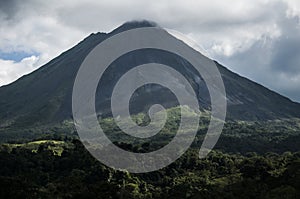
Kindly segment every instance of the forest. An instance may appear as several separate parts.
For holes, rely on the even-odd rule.
[[[1,139],[0,150],[0,198],[134,198],[243,198],[281,198],[300,198],[300,157],[299,146],[300,134],[299,119],[258,122],[227,121],[222,134],[215,148],[207,157],[200,159],[198,155],[200,146],[206,131],[207,122],[204,118],[201,122],[198,133],[190,149],[180,158],[166,168],[154,172],[139,174],[133,174],[126,171],[115,170],[104,165],[97,160],[88,152],[79,139],[74,128],[67,122],[49,129],[43,133],[33,133],[44,131],[40,128],[30,129],[35,138],[29,136],[9,141]],[[100,122],[104,127],[109,138],[117,145],[126,150],[141,153],[152,151],[164,145],[172,139],[178,119],[175,113],[162,131],[151,140],[132,140],[123,135],[111,119],[105,119]],[[144,123],[143,115],[135,118],[138,123]]]
[[[270,152],[262,155],[253,152],[243,155],[226,153],[216,150],[212,151],[205,159],[198,159],[198,150],[191,148],[178,160],[162,170],[141,174],[131,174],[126,171],[119,171],[106,167],[90,155],[79,140],[65,137],[64,141],[50,140],[36,141],[24,144],[2,144],[0,155],[0,198],[271,198],[300,198],[300,152],[287,152],[280,154]]]

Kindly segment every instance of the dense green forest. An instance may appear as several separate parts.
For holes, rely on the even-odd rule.
[[[200,147],[206,132],[209,117],[204,115],[201,119],[198,133],[190,149],[179,159],[167,167],[155,172],[140,174],[132,174],[125,171],[119,171],[107,167],[91,156],[79,140],[73,125],[71,121],[66,121],[58,125],[41,126],[37,125],[20,131],[21,127],[1,129],[0,146],[0,198],[198,198],[281,198],[300,198],[300,119],[286,119],[260,122],[240,121],[227,121],[225,125],[221,136],[214,150],[205,159],[199,159],[198,155]],[[180,116],[176,113],[176,109],[170,109],[167,122],[161,132],[148,139],[133,139],[123,134],[111,118],[104,118],[99,121],[108,137],[117,145],[126,150],[139,153],[154,151],[168,143],[173,137],[179,122]],[[140,125],[147,125],[148,119],[145,115],[139,114],[132,118]]]
[[[142,174],[131,174],[125,171],[119,171],[108,168],[92,157],[78,140],[66,138],[62,141],[38,141],[22,144],[2,144],[0,155],[0,198],[273,198],[300,198],[300,153],[285,152],[281,154],[273,153],[268,153],[261,155],[250,153],[243,155],[225,153],[218,151],[212,151],[205,159],[199,159],[197,149],[191,149],[182,157],[164,169],[154,172]]]

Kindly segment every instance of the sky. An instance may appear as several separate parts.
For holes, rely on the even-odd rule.
[[[270,89],[288,97],[294,101],[300,102],[300,0],[250,0],[246,1],[226,0],[177,0],[167,1],[163,0],[157,1],[131,0],[108,0],[94,1],[66,0],[62,1],[56,0],[48,1],[30,0],[26,1],[20,0],[0,0],[0,85],[5,85],[14,81],[23,75],[30,73],[71,47],[75,45],[93,32],[109,32],[126,21],[146,19],[157,23],[162,27],[178,31],[185,35],[198,44],[206,55],[222,64],[231,70],[263,85]]]

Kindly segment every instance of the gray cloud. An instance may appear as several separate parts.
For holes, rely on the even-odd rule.
[[[272,48],[272,52],[273,51],[270,65],[276,70],[277,70],[281,72],[293,74],[298,73],[300,73],[300,28],[298,20],[299,18],[295,17],[297,18],[288,19],[281,21],[281,25],[283,33],[279,39],[275,42]]]
[[[300,101],[300,33],[299,19],[297,16],[290,18],[282,17],[277,23],[282,35],[274,39],[266,38],[256,41],[250,48],[240,53],[237,53],[231,56],[216,55],[216,59],[219,60],[233,70],[278,92],[289,97],[293,100]]]
[[[19,6],[18,5],[20,4],[17,4],[22,2],[23,1],[13,0],[1,0],[0,3],[0,16],[1,14],[3,18],[7,20],[13,18],[13,17],[18,10]]]

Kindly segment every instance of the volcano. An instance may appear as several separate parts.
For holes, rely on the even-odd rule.
[[[36,125],[51,124],[57,123],[72,119],[72,91],[75,78],[81,64],[90,51],[101,42],[110,37],[123,31],[136,28],[157,26],[156,24],[148,21],[136,21],[132,22],[127,22],[109,33],[93,33],[73,47],[60,55],[30,74],[24,76],[12,83],[8,85],[0,87],[0,128],[3,129],[14,127],[27,127]],[[300,117],[300,104],[293,101],[259,84],[232,72],[215,61],[223,79],[226,91],[227,107],[227,120],[233,120],[256,121]],[[101,79],[101,87],[97,89],[96,108],[99,115],[104,117],[110,115],[109,107],[110,103],[110,94],[116,81],[131,67],[150,62],[161,63],[173,67],[186,77],[198,95],[198,100],[202,110],[210,111],[210,98],[204,81],[201,76],[197,75],[188,62],[179,57],[164,51],[149,49],[144,49],[129,53],[119,58],[114,62],[110,66],[106,76]],[[134,105],[131,112],[136,113],[144,111],[153,103],[158,103],[162,104],[167,108],[179,105],[176,98],[166,89],[157,85],[150,85],[137,90],[131,101]],[[158,100],[156,96],[160,96]]]

